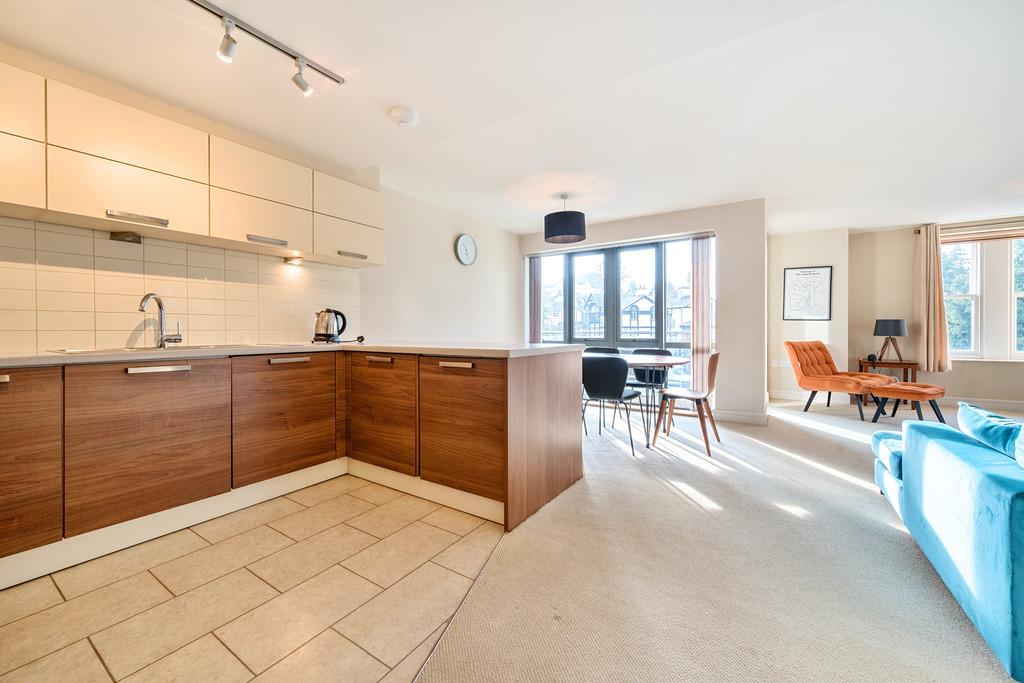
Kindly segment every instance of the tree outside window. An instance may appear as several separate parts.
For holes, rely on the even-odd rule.
[[[977,352],[978,270],[978,242],[965,242],[942,245],[942,269],[945,307],[950,351],[956,354],[969,354]]]

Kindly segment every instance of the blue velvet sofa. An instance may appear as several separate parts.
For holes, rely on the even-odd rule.
[[[1015,680],[1024,680],[1024,467],[1009,453],[1000,451],[946,424],[905,421],[902,432],[879,432],[873,435],[875,481],[957,601]]]

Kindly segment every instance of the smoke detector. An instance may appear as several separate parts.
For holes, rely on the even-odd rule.
[[[392,122],[399,127],[408,128],[416,126],[419,120],[419,113],[414,109],[407,106],[400,105],[392,107],[388,111],[388,115]]]

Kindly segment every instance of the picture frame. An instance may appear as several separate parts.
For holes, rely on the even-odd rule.
[[[832,303],[832,266],[812,266],[808,267],[784,267],[783,298],[783,321],[831,321]]]

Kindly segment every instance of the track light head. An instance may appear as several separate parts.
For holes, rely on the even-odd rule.
[[[303,74],[306,64],[306,60],[300,57],[295,60],[297,71],[293,76],[291,80],[302,93],[304,97],[309,97],[314,93],[314,89],[306,80]]]
[[[237,41],[230,35],[235,26],[235,22],[231,19],[225,17],[223,21],[224,27],[224,35],[217,51],[217,57],[226,63],[232,63],[237,47]]]

